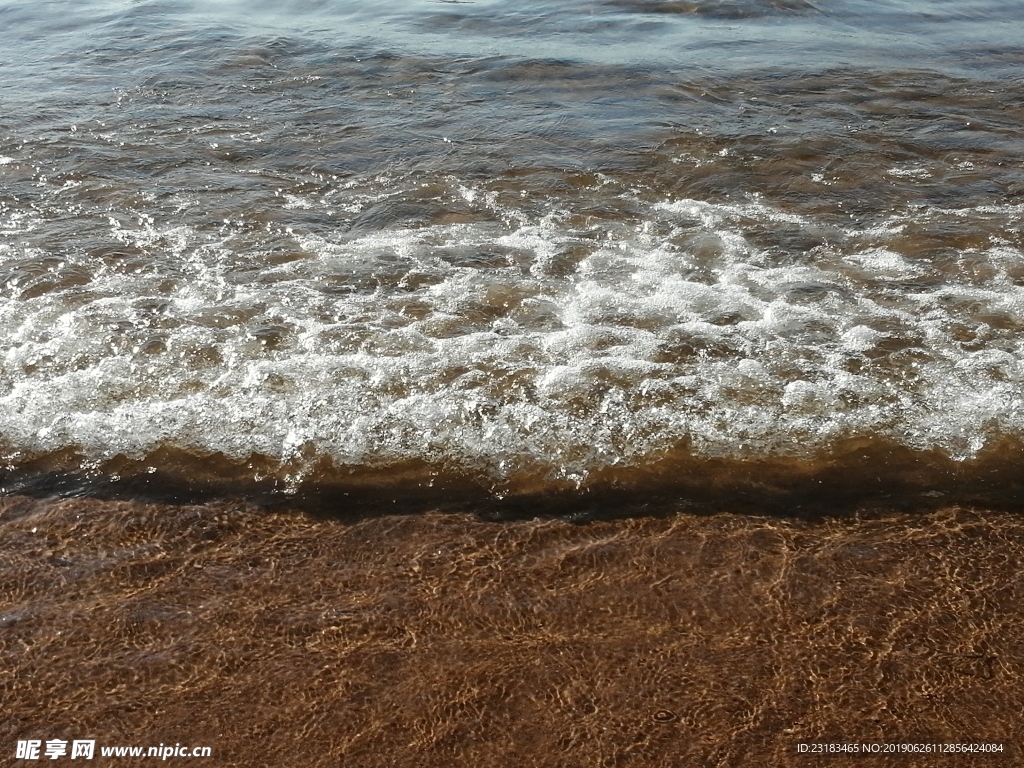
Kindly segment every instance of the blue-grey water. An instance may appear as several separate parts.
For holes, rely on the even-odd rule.
[[[0,2],[0,443],[8,490],[57,476],[106,480],[164,474],[293,490],[310,484],[422,488],[459,479],[492,494],[596,487],[713,489],[746,467],[741,484],[753,492],[834,467],[848,486],[927,490],[936,478],[999,459],[999,478],[1018,475],[1024,427],[1024,35],[1024,7],[1013,1],[614,0],[606,2],[101,2],[39,3]]]

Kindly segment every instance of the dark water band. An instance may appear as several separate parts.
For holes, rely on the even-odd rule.
[[[256,454],[244,462],[165,447],[139,460],[118,457],[99,464],[89,464],[73,451],[51,453],[8,464],[0,479],[5,493],[41,496],[87,496],[187,503],[217,499],[243,499],[274,506],[281,505],[340,515],[468,507],[499,517],[565,514],[587,517],[609,517],[684,509],[696,511],[738,510],[776,514],[817,515],[841,514],[866,507],[927,509],[952,504],[971,504],[1001,509],[1019,509],[1024,501],[1024,442],[1009,437],[992,444],[972,460],[956,461],[936,451],[915,451],[899,445],[865,438],[836,445],[830,453],[809,457],[708,458],[695,456],[684,447],[639,466],[602,469],[577,483],[545,478],[541,468],[526,469],[498,483],[479,470],[408,461],[372,466],[339,466],[324,458],[286,465]]]

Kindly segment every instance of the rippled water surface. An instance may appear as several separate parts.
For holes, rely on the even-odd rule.
[[[717,489],[729,477],[750,489],[821,480],[824,466],[845,484],[922,490],[952,476],[958,493],[984,475],[996,495],[1014,495],[1024,436],[1024,339],[1022,10],[1018,3],[821,0],[622,0],[591,2],[152,2],[0,3],[0,441],[9,489],[66,473],[79,482],[160,475],[289,490],[322,486],[423,489],[461,483],[495,494],[612,486]]]

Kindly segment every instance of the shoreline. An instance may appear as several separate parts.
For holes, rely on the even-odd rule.
[[[867,508],[932,510],[957,505],[1024,512],[1024,483],[1019,470],[1024,464],[1024,441],[1008,434],[988,444],[971,458],[957,459],[937,449],[919,450],[878,438],[851,438],[838,442],[828,451],[798,455],[702,456],[685,447],[637,463],[597,467],[571,481],[552,464],[528,464],[503,476],[492,476],[486,467],[433,464],[425,460],[406,460],[367,466],[338,465],[328,456],[311,455],[291,463],[255,453],[243,459],[164,446],[142,457],[119,456],[95,462],[73,448],[42,454],[10,454],[0,476],[0,494],[38,497],[83,497],[172,504],[238,503],[332,515],[339,509],[348,510],[335,516],[354,518],[399,512],[466,511],[497,519],[514,519],[541,514],[554,517],[574,514],[615,517],[664,509],[702,514],[709,511],[830,517],[855,514]]]
[[[576,524],[560,519],[488,521],[465,513],[432,512],[343,520],[228,501],[183,505],[78,499],[51,500],[9,496],[0,499],[0,577],[6,606],[0,619],[6,740],[95,738],[106,744],[209,744],[216,765],[544,765],[821,765],[821,756],[797,755],[796,743],[817,740],[898,741],[988,739],[1009,743],[1023,705],[1024,644],[1020,639],[1024,518],[1016,513],[954,507],[924,512],[884,512],[820,519],[720,513],[627,517]],[[859,757],[858,765],[954,764],[947,760]],[[1010,764],[1012,754],[956,757],[956,766]]]

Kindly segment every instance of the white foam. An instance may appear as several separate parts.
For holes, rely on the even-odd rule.
[[[864,352],[875,347],[878,341],[886,337],[886,334],[880,332],[868,327],[862,325],[858,325],[846,330],[842,335],[843,347],[850,352]]]
[[[498,218],[369,232],[268,230],[264,235],[302,255],[284,263],[264,263],[234,225],[215,231],[181,223],[182,212],[112,213],[107,233],[140,255],[103,261],[72,251],[58,263],[45,250],[20,247],[11,237],[0,247],[0,269],[20,271],[7,284],[0,322],[9,331],[0,358],[0,433],[9,453],[44,452],[75,446],[95,461],[121,454],[141,458],[161,444],[244,459],[255,452],[286,461],[326,455],[341,464],[376,466],[409,459],[470,467],[499,479],[527,470],[580,482],[598,468],[648,460],[683,444],[710,456],[807,453],[850,435],[880,435],[914,448],[938,448],[960,459],[975,454],[994,434],[1023,434],[1024,291],[1012,277],[1021,254],[1009,243],[966,254],[974,266],[950,264],[941,285],[908,290],[897,284],[937,272],[891,243],[864,248],[864,239],[883,235],[830,230],[834,245],[787,265],[776,265],[747,238],[747,228],[775,223],[821,230],[828,225],[751,201],[733,205],[687,200],[649,204],[643,211],[649,226],[579,223],[562,202],[537,216],[453,179],[451,196],[495,211]],[[60,288],[59,279],[68,269],[89,277]]]
[[[899,178],[916,179],[921,180],[931,178],[931,174],[925,167],[892,167],[887,172],[888,174]]]
[[[851,254],[845,259],[868,271],[868,276],[873,275],[878,278],[896,280],[905,280],[921,276],[927,272],[926,268],[918,264],[911,263],[902,255],[888,248],[875,248]]]
[[[655,207],[675,214],[700,220],[704,226],[713,229],[726,222],[742,219],[751,219],[798,224],[806,224],[807,220],[802,216],[779,210],[755,201],[741,204],[718,204],[692,199],[682,199],[674,201],[660,203]]]

